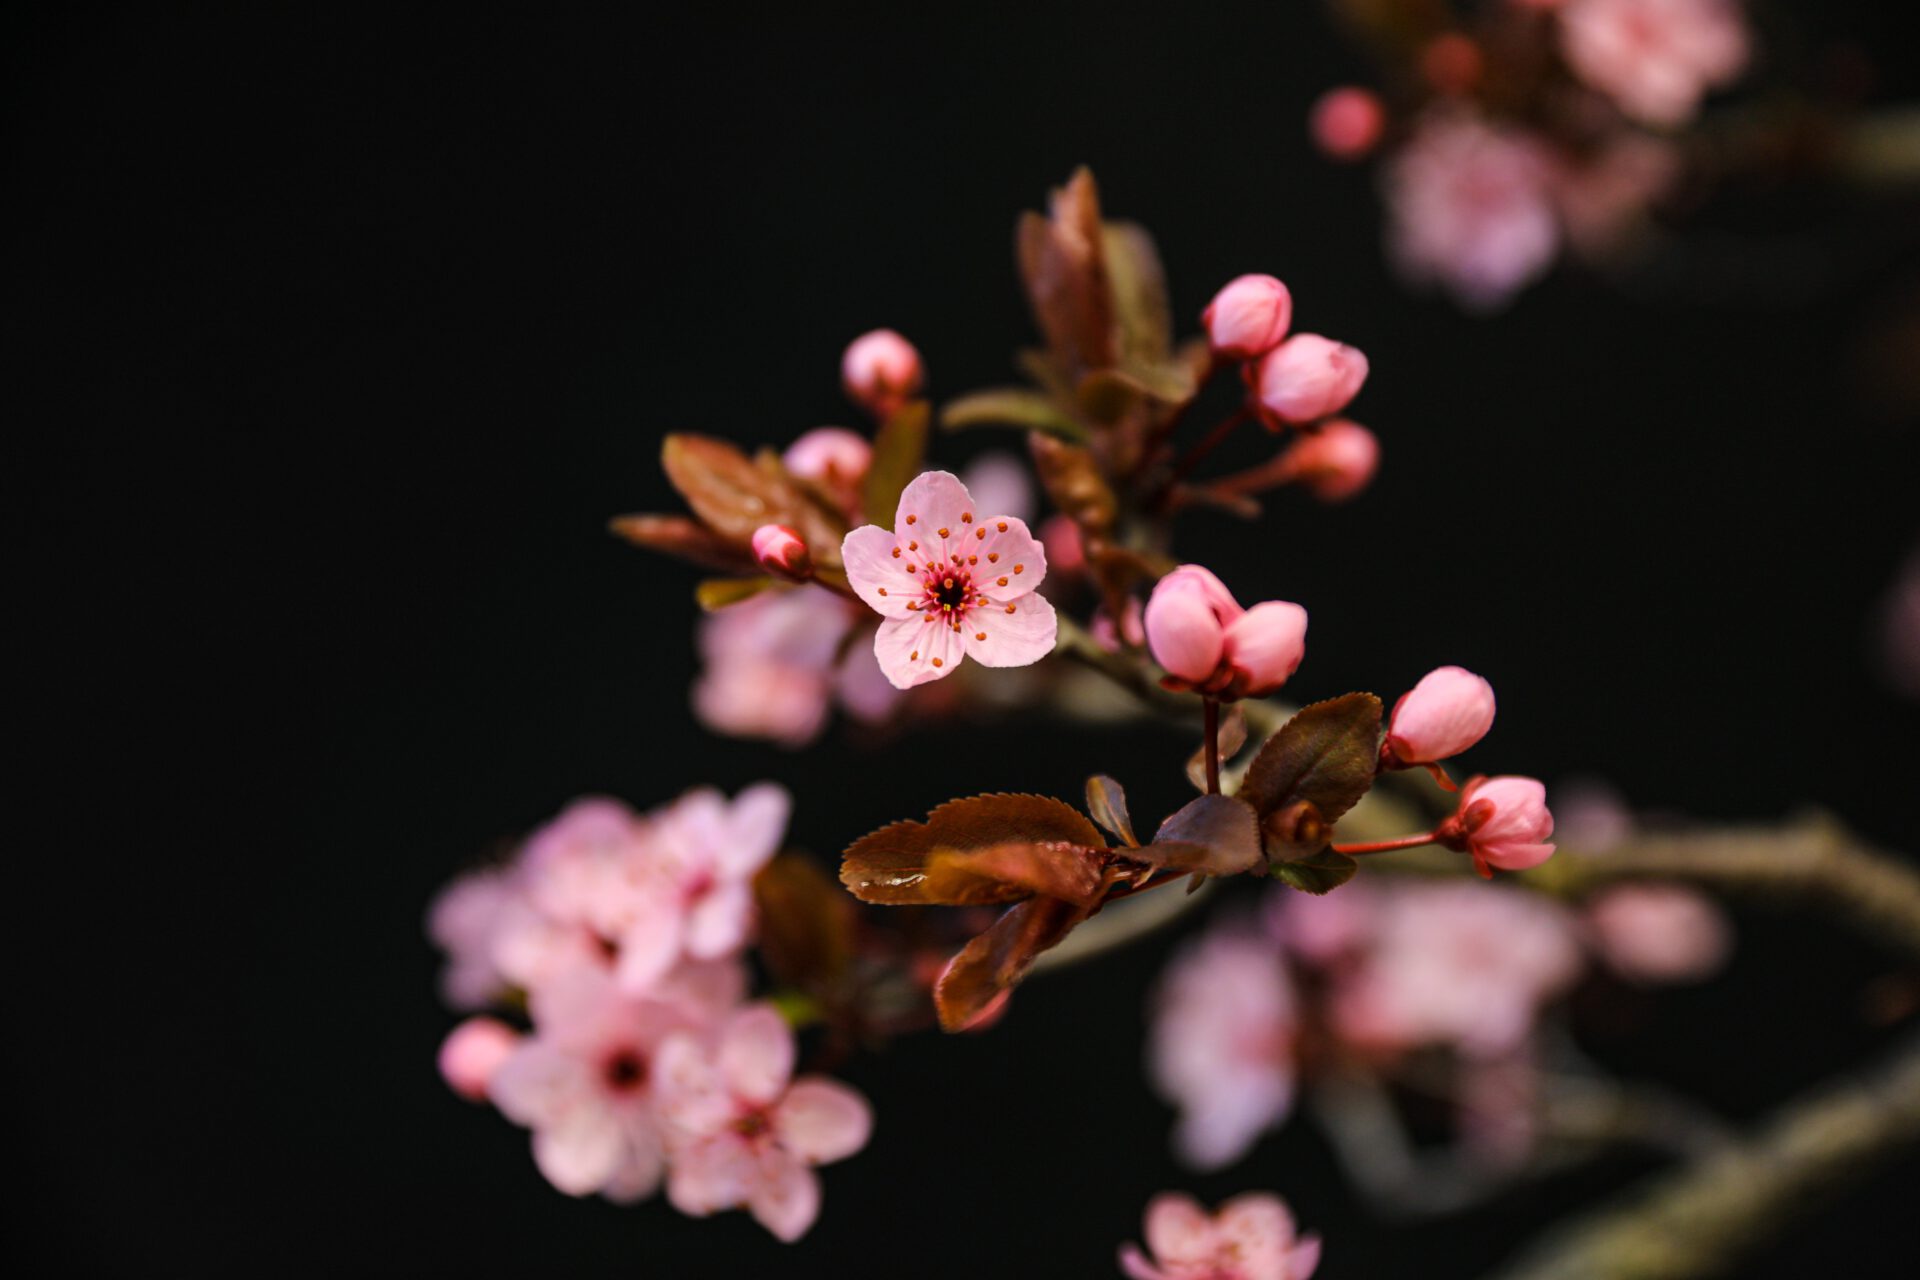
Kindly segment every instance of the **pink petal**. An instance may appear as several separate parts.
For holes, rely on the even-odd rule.
[[[1288,1280],[1286,1273],[1287,1254],[1293,1243],[1295,1228],[1292,1216],[1279,1197],[1266,1193],[1253,1193],[1235,1197],[1220,1208],[1216,1215],[1216,1231],[1223,1247],[1234,1255],[1242,1266],[1246,1280]]]
[[[1145,608],[1144,623],[1148,644],[1153,656],[1170,674],[1193,683],[1205,682],[1213,676],[1224,649],[1224,629],[1219,610],[1204,580],[1184,567],[1166,576],[1156,585]]]
[[[623,1135],[614,1119],[601,1107],[580,1107],[570,1112],[558,1123],[538,1129],[533,1136],[533,1153],[537,1166],[550,1183],[568,1195],[583,1196],[598,1190],[617,1173],[625,1150]]]
[[[982,592],[1004,603],[1019,598],[1037,587],[1047,574],[1045,547],[1022,520],[1007,515],[979,519],[971,537],[963,539],[960,549]]]
[[[653,1057],[650,1081],[657,1111],[675,1140],[696,1140],[728,1131],[737,1109],[707,1042],[690,1032],[681,1032],[668,1036]]]
[[[1437,762],[1459,754],[1478,742],[1492,726],[1497,705],[1490,685],[1484,678],[1457,666],[1446,666],[1430,672],[1394,705],[1388,738],[1399,758],[1411,763]]]
[[[966,654],[986,667],[1024,666],[1038,661],[1053,651],[1057,637],[1058,618],[1051,603],[1038,594],[1028,594],[1011,601],[992,595],[982,608],[970,611],[963,621],[960,636]]]
[[[1309,1280],[1321,1260],[1322,1240],[1318,1235],[1309,1235],[1301,1240],[1288,1254],[1282,1280]]]
[[[843,539],[842,558],[849,581],[861,599],[885,617],[908,617],[908,604],[920,597],[922,585],[920,579],[906,571],[907,557],[893,555],[895,550],[904,547],[907,539],[876,525],[868,525],[853,530]]]
[[[1541,865],[1551,857],[1557,848],[1553,843],[1502,843],[1479,847],[1482,855],[1489,864],[1504,870],[1517,871],[1529,869]]]
[[[820,1210],[821,1192],[817,1175],[797,1160],[773,1148],[763,1155],[757,1175],[749,1191],[748,1206],[755,1219],[784,1242],[792,1243],[805,1234],[817,1218]]]
[[[746,1198],[756,1172],[751,1150],[737,1135],[729,1133],[717,1137],[676,1147],[669,1165],[667,1195],[676,1209],[691,1216],[700,1217],[741,1204]]]
[[[1216,1247],[1214,1227],[1208,1214],[1191,1196],[1169,1192],[1156,1195],[1149,1203],[1145,1217],[1145,1235],[1147,1244],[1159,1264],[1199,1263],[1209,1261]]]
[[[791,813],[792,801],[786,789],[775,783],[760,783],[745,789],[736,796],[727,815],[725,843],[715,851],[715,863],[723,875],[749,878],[766,864],[782,842]]]
[[[768,1004],[749,1006],[732,1016],[722,1029],[718,1060],[721,1075],[738,1097],[756,1103],[767,1104],[778,1098],[791,1077],[795,1054],[794,1036],[784,1019]]]
[[[443,1042],[436,1062],[443,1078],[456,1093],[472,1101],[479,1101],[485,1098],[494,1075],[517,1048],[521,1038],[518,1032],[496,1019],[489,1017],[472,1017],[461,1023]]]
[[[682,952],[686,923],[685,914],[677,902],[661,897],[653,900],[645,911],[620,938],[615,980],[623,991],[636,994],[650,989],[672,968]]]
[[[844,1084],[817,1077],[806,1077],[794,1083],[774,1112],[774,1127],[781,1144],[795,1156],[811,1164],[826,1164],[849,1156],[866,1145],[872,1129],[872,1112],[865,1099]]]
[[[1035,503],[1034,483],[1030,466],[1013,453],[994,451],[979,456],[965,468],[962,483],[980,507],[989,512],[1001,513],[1002,518],[1017,517],[1023,520],[1031,520]],[[980,521],[979,513],[975,510],[975,522]]]
[[[588,1069],[578,1058],[560,1051],[543,1039],[528,1039],[493,1072],[488,1085],[488,1096],[512,1122],[532,1129],[557,1122],[559,1118],[591,1102],[595,1088]]]
[[[961,538],[972,536],[970,530],[983,513],[975,510],[972,497],[957,477],[946,471],[929,471],[917,476],[902,493],[894,521],[894,534],[903,543],[909,539],[921,542],[923,558],[945,559],[949,544],[957,546]]]
[[[703,959],[714,959],[729,955],[740,949],[747,939],[754,917],[753,892],[746,881],[720,883],[697,899],[686,921],[684,946],[688,955]]]
[[[1123,1272],[1133,1280],[1171,1280],[1167,1273],[1153,1264],[1137,1245],[1129,1243],[1121,1245],[1118,1256],[1118,1262]]]
[[[664,1158],[657,1142],[635,1142],[630,1137],[624,1157],[620,1165],[601,1190],[607,1199],[619,1204],[637,1203],[650,1197],[659,1189],[665,1165]]]
[[[875,638],[874,653],[881,669],[897,689],[908,689],[943,677],[955,670],[966,651],[960,637],[949,628],[919,614],[912,614],[905,618],[889,618],[881,623]]]

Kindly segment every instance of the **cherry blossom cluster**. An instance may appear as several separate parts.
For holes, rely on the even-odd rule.
[[[1546,271],[1564,249],[1597,261],[1620,254],[1688,169],[1683,129],[1695,122],[1707,97],[1736,84],[1751,60],[1753,42],[1742,0],[1497,0],[1468,8],[1391,2],[1350,7],[1356,20],[1386,37],[1378,44],[1408,61],[1385,68],[1386,80],[1411,88],[1391,104],[1371,89],[1348,85],[1329,90],[1313,105],[1308,124],[1313,142],[1331,159],[1353,163],[1387,147],[1382,176],[1390,216],[1389,249],[1408,280],[1440,285],[1470,310],[1496,309]]]
[[[1302,1085],[1361,1073],[1390,1080],[1443,1054],[1456,1065],[1445,1077],[1458,1138],[1467,1149],[1500,1162],[1524,1157],[1535,1137],[1542,1016],[1593,975],[1596,960],[1617,981],[1643,986],[1702,981],[1720,969],[1732,945],[1729,926],[1717,907],[1697,891],[1672,884],[1627,881],[1601,890],[1575,909],[1524,889],[1412,877],[1371,877],[1324,896],[1272,893],[1256,915],[1229,916],[1180,948],[1151,999],[1149,1066],[1154,1083],[1178,1112],[1173,1149],[1199,1170],[1231,1165],[1294,1110]],[[1632,820],[1608,792],[1571,792],[1562,806],[1584,850],[1599,857],[1631,831]]]
[[[741,1206],[783,1241],[800,1238],[820,1213],[820,1187],[814,1167],[850,1156],[866,1144],[872,1121],[866,1101],[841,1082],[795,1074],[795,1032],[771,1004],[749,1002],[746,951],[756,931],[754,883],[783,840],[790,802],[782,788],[762,783],[731,799],[705,788],[642,815],[611,799],[580,800],[532,836],[507,864],[468,873],[444,889],[431,908],[428,932],[446,953],[442,995],[456,1009],[475,1012],[446,1038],[438,1058],[444,1079],[462,1097],[492,1102],[507,1118],[531,1131],[534,1162],[553,1187],[573,1196],[600,1194],[621,1204],[647,1199],[662,1186],[673,1206],[696,1217]],[[507,1009],[524,1009],[524,1027],[506,1021]]]

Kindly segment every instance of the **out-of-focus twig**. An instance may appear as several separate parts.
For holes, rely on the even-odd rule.
[[[1714,1155],[1653,1178],[1610,1207],[1545,1234],[1490,1280],[1685,1280],[1722,1274],[1771,1236],[1811,1200],[1920,1142],[1920,1039],[1914,1039],[1873,1070],[1836,1081],[1785,1107],[1747,1138]]]

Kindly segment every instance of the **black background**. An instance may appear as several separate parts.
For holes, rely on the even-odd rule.
[[[884,323],[921,345],[939,397],[1002,380],[1030,330],[1010,265],[1011,220],[1083,161],[1095,166],[1110,210],[1156,230],[1183,318],[1233,273],[1269,269],[1293,286],[1300,324],[1362,346],[1374,375],[1355,411],[1385,442],[1385,469],[1364,500],[1331,511],[1286,498],[1258,526],[1198,517],[1185,545],[1248,596],[1299,599],[1314,616],[1299,696],[1401,688],[1441,661],[1468,664],[1500,688],[1501,723],[1474,763],[1553,778],[1599,772],[1641,805],[1740,820],[1824,805],[1879,842],[1911,849],[1919,716],[1875,680],[1870,610],[1920,529],[1914,408],[1862,381],[1867,345],[1914,303],[1913,211],[1793,188],[1744,187],[1706,208],[1685,254],[1624,290],[1562,272],[1493,320],[1404,293],[1382,265],[1372,177],[1320,163],[1302,137],[1311,97],[1364,68],[1313,6],[1269,3],[1123,13],[1107,7],[850,6],[761,17],[721,7],[621,19],[271,6],[10,9],[4,23],[6,203],[18,220],[3,249],[11,493],[21,747],[13,1164],[32,1183],[6,1242],[29,1257],[109,1270],[210,1266],[687,1275],[1104,1275],[1152,1191],[1278,1189],[1330,1240],[1322,1276],[1473,1276],[1534,1228],[1646,1167],[1627,1156],[1444,1225],[1386,1224],[1355,1206],[1311,1124],[1295,1124],[1224,1174],[1185,1176],[1164,1155],[1169,1116],[1142,1079],[1140,1008],[1171,940],[1034,984],[989,1036],[915,1039],[850,1071],[879,1112],[873,1147],[825,1174],[826,1213],[803,1245],[782,1249],[741,1214],[705,1222],[563,1198],[540,1181],[518,1130],[447,1095],[431,1063],[446,1028],[419,919],[432,890],[463,865],[590,790],[653,804],[694,783],[782,778],[798,795],[794,839],[820,853],[953,794],[1014,787],[1071,796],[1095,769],[1122,776],[1145,814],[1180,801],[1182,740],[1031,724],[944,724],[880,754],[836,734],[801,754],[705,736],[688,713],[695,575],[608,539],[609,513],[673,507],[655,458],[668,429],[780,444],[817,423],[854,420],[835,383],[843,343]],[[1589,1046],[1609,1061],[1752,1116],[1886,1039],[1860,1017],[1860,990],[1893,961],[1815,919],[1743,912],[1740,963],[1723,979],[1642,1007],[1637,1036]],[[1751,1276],[1912,1274],[1911,1158],[1757,1260]],[[1886,5],[1800,5],[1794,57],[1839,34],[1881,53],[1883,100],[1913,91]],[[942,440],[950,464],[982,444]]]

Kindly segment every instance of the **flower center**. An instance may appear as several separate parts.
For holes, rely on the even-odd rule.
[[[644,1085],[647,1079],[648,1071],[646,1060],[634,1049],[622,1049],[607,1059],[602,1068],[603,1080],[610,1091],[620,1093],[630,1092]]]
[[[929,565],[924,577],[925,595],[924,609],[931,616],[942,616],[950,621],[964,614],[979,603],[979,593],[975,590],[970,573],[957,563],[943,567]]]

